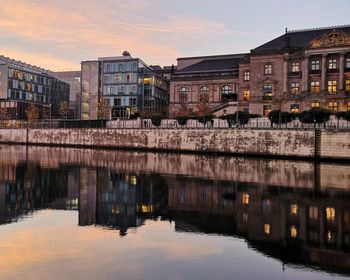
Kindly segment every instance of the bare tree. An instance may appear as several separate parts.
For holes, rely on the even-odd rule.
[[[110,118],[110,115],[111,109],[107,101],[101,97],[100,97],[97,104],[97,115],[98,119],[100,119],[105,120]]]
[[[32,122],[36,122],[39,118],[39,111],[36,105],[32,104],[30,104],[27,108],[25,112],[27,117],[28,121]]]
[[[0,124],[2,128],[7,128],[9,125],[9,119],[10,119],[9,115],[7,111],[7,108],[0,108]]]
[[[59,114],[61,118],[66,119],[68,118],[68,115],[70,106],[69,101],[62,101],[62,103],[61,101],[59,105],[58,114]]]
[[[280,87],[278,86],[277,85],[271,99],[271,103],[274,107],[275,109],[279,111],[279,124],[281,124],[281,113],[284,105],[287,104],[287,103],[289,99],[289,93],[285,91],[282,91]]]

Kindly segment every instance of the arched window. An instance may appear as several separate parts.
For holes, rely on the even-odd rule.
[[[179,90],[179,100],[180,104],[187,104],[188,96],[188,88],[186,87],[181,87]]]
[[[223,94],[232,94],[232,88],[230,86],[226,85],[222,87],[221,92]]]
[[[206,86],[204,86],[200,88],[199,98],[199,102],[207,102],[205,103],[209,102],[209,88]]]

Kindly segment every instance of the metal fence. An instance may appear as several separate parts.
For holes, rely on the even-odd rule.
[[[109,121],[103,120],[42,120],[33,122],[13,120],[9,121],[0,121],[0,128],[30,128],[43,129],[84,128],[99,128],[122,129],[230,129],[283,129],[321,129],[332,130],[336,129],[341,130],[350,130],[350,122],[343,120],[339,120],[334,117],[332,117],[328,122],[307,124],[301,123],[298,119],[286,124],[274,124],[272,125],[268,118],[258,118],[250,119],[248,123],[243,125],[230,125],[226,120],[218,119],[214,119],[206,123],[205,124],[194,119],[189,119],[185,125],[181,125],[174,119],[163,119],[160,126],[153,125],[151,119],[123,120],[113,120]]]

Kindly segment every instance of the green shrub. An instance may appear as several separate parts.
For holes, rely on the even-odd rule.
[[[293,114],[288,112],[278,110],[274,110],[270,112],[268,117],[272,124],[285,124],[290,122],[295,118]]]
[[[164,118],[164,116],[160,114],[156,114],[154,115],[153,115],[150,117],[151,121],[154,126],[158,127],[160,126],[162,121]]]
[[[189,118],[188,116],[177,116],[176,119],[179,125],[182,126],[186,125]]]
[[[300,114],[299,118],[302,123],[322,123],[327,122],[330,118],[330,113],[328,110],[322,109],[310,109],[312,110],[304,111]]]

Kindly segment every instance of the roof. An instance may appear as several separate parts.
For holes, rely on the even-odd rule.
[[[274,51],[279,51],[287,47],[287,44],[289,44],[289,47],[293,49],[302,49],[307,48],[311,41],[319,38],[324,35],[333,31],[334,30],[342,32],[349,33],[350,35],[350,25],[338,26],[310,29],[288,31],[284,34],[252,50],[251,49],[251,53],[256,53]]]
[[[219,56],[207,57],[206,57],[202,60],[194,64],[177,71],[176,73],[193,72],[219,71],[227,71],[235,69],[239,66],[239,64],[242,60],[247,54],[240,54],[238,55],[224,56],[220,58]]]

